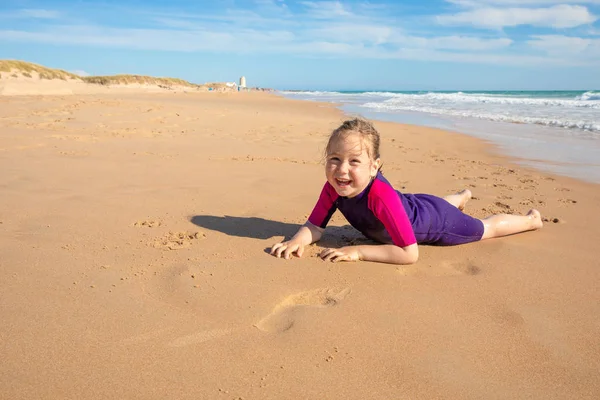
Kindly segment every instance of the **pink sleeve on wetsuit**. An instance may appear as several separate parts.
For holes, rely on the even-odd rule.
[[[318,227],[325,228],[331,217],[337,208],[334,201],[338,198],[338,195],[330,184],[326,182],[322,190],[319,198],[313,210],[308,219],[309,222]]]
[[[388,232],[394,244],[400,247],[405,247],[417,243],[411,223],[408,217],[398,193],[389,185],[375,178],[370,191],[368,201],[368,207],[383,224]]]

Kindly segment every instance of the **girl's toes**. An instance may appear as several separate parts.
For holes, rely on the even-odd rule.
[[[535,209],[531,209],[527,214],[532,220],[534,229],[538,229],[542,227],[543,223],[540,212],[539,211]]]

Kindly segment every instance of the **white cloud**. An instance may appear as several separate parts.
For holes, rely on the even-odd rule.
[[[520,54],[493,54],[488,52],[511,45],[510,39],[485,39],[454,36],[431,38],[411,36],[398,37],[386,43],[385,47],[359,43],[352,43],[316,38],[308,40],[291,32],[281,31],[261,32],[249,29],[214,32],[197,30],[191,31],[152,29],[129,29],[74,26],[64,26],[50,30],[38,32],[30,32],[14,30],[0,30],[0,40],[75,45],[95,46],[164,51],[195,52],[274,54],[282,54],[323,58],[342,57],[380,59],[398,59],[518,65],[579,65],[580,61],[574,58],[531,56]]]
[[[450,15],[443,15],[437,16],[437,21],[442,24],[447,25],[469,25],[486,28],[493,28],[497,29],[509,26],[528,25],[542,27],[565,28],[569,28],[591,23],[597,20],[597,17],[591,14],[586,7],[566,5],[558,5],[548,8],[481,8]]]
[[[136,12],[131,13],[139,20],[148,19],[157,23],[161,26],[182,29],[221,29],[225,26],[235,29],[249,28],[254,27],[260,30],[283,28],[289,29],[300,25],[300,22],[307,25],[307,21],[299,21],[290,16],[279,13],[271,14],[266,13],[260,14],[248,10],[236,9],[234,10],[227,10],[222,13],[207,14],[150,12],[145,11],[141,14]]]
[[[595,39],[565,36],[561,35],[534,35],[532,40],[527,41],[527,44],[533,48],[540,50],[552,55],[556,55],[571,56],[581,54],[583,57],[588,58],[600,57],[600,39]]]
[[[289,51],[287,47],[295,45],[295,36],[292,32],[280,31],[260,31],[248,29],[225,29],[221,31],[201,30],[135,29],[103,27],[73,26],[68,25],[37,32],[31,32],[15,30],[0,30],[0,40],[6,40],[52,44],[79,45],[147,50],[183,52],[199,52],[204,51],[224,53],[245,53],[254,52],[259,53],[274,52],[289,53],[295,51],[294,46]]]
[[[600,5],[600,0],[445,0],[449,3],[464,7],[474,8],[478,8],[492,6],[545,6],[561,4],[563,5],[568,4],[596,4]]]
[[[38,9],[24,9],[19,12],[24,16],[28,18],[47,19],[55,19],[60,17],[60,13],[56,11],[52,10]]]
[[[179,29],[197,29],[201,25],[198,21],[194,21],[185,19],[174,18],[164,17],[157,17],[152,20],[157,23],[163,27]]]
[[[443,37],[424,38],[420,37],[409,37],[404,41],[416,48],[437,49],[451,50],[476,51],[495,50],[505,48],[511,45],[513,41],[507,38],[489,39],[484,39],[475,37],[455,36],[447,36]]]
[[[165,13],[154,10],[120,10],[124,20],[134,20],[147,28],[141,29],[103,26],[101,17],[91,13],[87,14],[95,17],[94,25],[87,26],[39,22],[29,29],[22,28],[19,22],[10,27],[0,28],[0,41],[49,44],[180,52],[240,53],[269,54],[327,58],[347,58],[399,59],[518,65],[578,65],[592,60],[586,53],[595,48],[593,44],[578,52],[573,50],[583,46],[584,42],[574,41],[571,47],[567,44],[552,49],[549,40],[533,35],[530,42],[516,41],[507,36],[495,34],[479,37],[456,30],[454,34],[437,35],[432,26],[419,28],[420,34],[409,31],[409,26],[399,27],[396,20],[389,15],[389,10],[352,3],[355,8],[351,11],[346,4],[336,1],[318,2],[305,0],[294,16],[285,6],[285,2],[278,0],[254,0],[267,11],[243,9],[223,9],[213,14]],[[548,10],[554,19],[562,10],[563,24],[570,19],[564,9],[509,9],[492,9],[504,13],[487,22],[488,26],[505,26],[524,23],[559,23],[548,17]],[[478,12],[488,12],[490,7],[447,16],[451,19],[466,15],[483,20]],[[573,11],[574,6],[557,6]],[[481,0],[489,2],[499,2],[503,0]],[[111,9],[104,15],[112,15]]]
[[[343,54],[344,48],[350,56],[357,50],[372,50],[371,54],[377,54],[396,49],[432,49],[468,51],[477,51],[501,49],[511,45],[513,40],[506,38],[485,39],[476,37],[460,36],[422,37],[403,34],[389,27],[373,25],[358,26],[351,23],[341,24],[305,30],[295,32],[282,30],[261,31],[249,28],[210,27],[187,29],[133,29],[68,25],[56,26],[37,32],[30,32],[19,30],[0,30],[0,39],[6,40],[54,44],[89,45],[151,50],[193,52],[202,51],[225,52],[256,52],[265,53],[306,54],[310,53],[319,54],[334,50],[335,54]],[[171,23],[179,28],[181,24]]]
[[[313,1],[304,1],[300,3],[307,8],[307,12],[308,16],[317,19],[331,19],[333,20],[342,17],[351,17],[355,15],[345,8],[343,4],[339,1],[321,1],[317,2]]]
[[[579,61],[568,60],[558,57],[546,57],[517,54],[506,55],[502,54],[480,53],[481,54],[469,53],[455,53],[425,49],[400,49],[395,54],[391,54],[388,58],[449,62],[498,65],[529,66],[550,65],[582,65]]]
[[[11,19],[57,19],[61,17],[61,13],[57,11],[53,10],[39,9],[20,9],[15,11],[4,12],[0,13],[0,18]]]
[[[288,7],[283,0],[254,0],[257,5],[261,8],[265,10],[287,14],[289,13]]]
[[[378,45],[388,42],[394,31],[391,27],[376,25],[367,25],[345,24],[338,23],[338,24],[327,25],[323,27],[317,27],[306,31],[307,35],[323,39],[339,41],[350,43],[365,43]]]
[[[217,33],[198,31],[175,31],[144,29],[132,29],[87,27],[81,26],[64,26],[45,31],[32,32],[13,30],[0,31],[0,39],[8,40],[54,44],[81,45],[151,50],[170,51],[178,51],[227,50],[229,46],[235,46],[234,36],[224,33]]]

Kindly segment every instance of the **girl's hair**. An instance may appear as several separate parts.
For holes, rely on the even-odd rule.
[[[326,156],[330,153],[332,143],[336,142],[337,140],[344,139],[352,133],[358,133],[365,144],[367,148],[367,153],[372,160],[375,160],[380,157],[380,135],[371,123],[363,119],[356,118],[354,119],[345,121],[331,133],[325,150]]]

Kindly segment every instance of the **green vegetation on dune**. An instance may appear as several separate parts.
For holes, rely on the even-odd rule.
[[[17,78],[21,77],[32,78],[37,74],[40,79],[58,79],[65,80],[72,79],[91,84],[110,86],[113,85],[127,85],[131,84],[154,85],[167,89],[175,87],[185,87],[194,88],[200,90],[231,90],[225,83],[217,82],[198,84],[191,83],[182,79],[165,77],[156,77],[140,75],[129,75],[125,74],[106,76],[88,76],[84,77],[62,70],[49,68],[36,64],[28,62],[16,60],[0,60],[0,78]]]
[[[16,78],[20,75],[28,78],[32,78],[32,73],[37,73],[40,79],[58,79],[65,80],[70,79],[81,80],[87,83],[103,85],[116,85],[141,84],[156,85],[166,87],[178,86],[195,87],[200,86],[178,78],[167,78],[136,75],[89,76],[85,77],[59,69],[48,68],[40,65],[28,62],[16,60],[0,60],[0,73],[5,72],[4,77],[11,77]]]
[[[163,86],[176,86],[197,87],[198,85],[176,78],[166,78],[136,75],[114,75],[110,76],[92,76],[80,78],[88,83],[104,85],[133,84],[145,84]]]
[[[22,75],[26,77],[32,77],[31,72],[36,72],[39,76],[40,79],[59,79],[63,80],[72,79],[82,79],[77,75],[63,70],[48,68],[37,64],[15,60],[0,60],[0,72],[15,73],[16,70]]]

